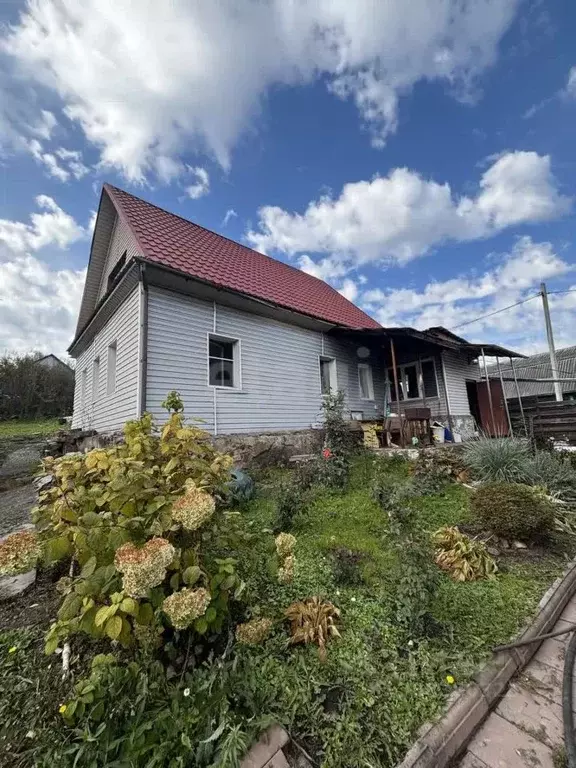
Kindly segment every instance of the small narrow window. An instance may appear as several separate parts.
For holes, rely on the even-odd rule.
[[[107,383],[106,390],[108,395],[113,394],[116,388],[116,379],[117,357],[117,343],[114,342],[108,346],[107,367]]]
[[[422,376],[424,395],[426,397],[438,397],[438,388],[435,364],[433,358],[422,362],[421,366],[422,368]]]
[[[92,387],[93,401],[96,402],[98,398],[99,380],[100,362],[100,358],[96,357],[93,362],[93,372]]]
[[[359,364],[358,367],[359,383],[360,395],[362,399],[369,400],[374,400],[374,393],[372,371],[371,365],[365,364]]]
[[[114,285],[118,276],[125,264],[127,259],[127,250],[125,250],[110,272],[108,277],[107,286],[108,292]]]
[[[209,382],[210,386],[230,388],[239,388],[240,384],[239,365],[239,344],[238,340],[225,338],[211,335],[209,339],[208,361],[209,367]]]
[[[331,391],[335,391],[337,389],[336,380],[336,364],[334,359],[330,358],[321,357],[319,362],[320,368],[320,379],[322,395],[328,395]]]

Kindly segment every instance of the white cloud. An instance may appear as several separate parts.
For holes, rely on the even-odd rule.
[[[42,109],[40,112],[40,116],[37,122],[30,126],[30,132],[42,139],[47,141],[51,139],[52,133],[57,124],[56,118],[52,112],[47,110]]]
[[[31,214],[29,223],[4,219],[0,219],[0,242],[16,253],[39,249],[53,244],[63,249],[86,236],[86,230],[76,222],[72,216],[61,209],[51,197],[44,195],[40,195],[35,198],[35,202],[42,212]]]
[[[341,294],[351,302],[355,302],[359,294],[359,289],[357,283],[350,278],[346,278],[343,282],[341,287],[338,289]]]
[[[313,261],[308,254],[304,254],[298,258],[298,265],[301,270],[307,273],[325,281],[332,281],[345,275],[348,271],[348,267],[338,259],[330,257],[324,258],[317,262]]]
[[[227,225],[231,219],[236,217],[238,216],[237,212],[233,209],[228,209],[226,212],[222,222],[222,226],[227,226]]]
[[[449,184],[428,180],[406,168],[395,168],[387,176],[345,185],[337,199],[326,196],[310,203],[303,214],[291,213],[272,205],[259,210],[259,229],[248,233],[248,240],[261,251],[277,250],[291,255],[307,251],[330,254],[328,262],[333,272],[340,265],[340,274],[362,263],[391,261],[402,264],[424,254],[434,246],[447,241],[467,241],[490,236],[512,225],[537,222],[560,216],[569,210],[571,201],[559,193],[550,169],[550,157],[519,151],[503,154],[482,174],[476,196],[455,198]],[[316,268],[326,271],[307,256],[300,266],[311,273]]]
[[[431,282],[422,289],[369,290],[364,292],[359,303],[384,325],[413,326],[421,329],[438,325],[453,329],[470,340],[499,342],[530,354],[545,345],[545,334],[540,301],[536,299],[493,316],[470,323],[478,318],[527,298],[538,291],[540,282],[567,274],[576,268],[558,256],[550,242],[535,243],[529,236],[518,239],[510,253],[500,255],[498,265],[477,276],[463,276],[444,281]],[[568,305],[574,309],[576,302],[551,296],[551,303],[557,310],[553,319],[558,332],[558,343],[574,343],[573,322],[568,316]]]
[[[283,0],[264,2],[177,0],[167,2],[117,0],[112,13],[108,4],[95,0],[78,3],[68,0],[36,0],[28,3],[17,24],[7,29],[2,47],[8,61],[27,87],[48,89],[70,119],[78,123],[89,141],[100,149],[102,165],[120,169],[130,180],[141,181],[150,170],[165,178],[183,171],[176,157],[185,147],[209,151],[226,169],[230,163],[230,154],[240,134],[252,125],[269,90],[276,85],[295,85],[321,79],[337,96],[354,101],[375,145],[381,146],[398,125],[398,99],[421,80],[440,81],[453,93],[467,94],[478,75],[495,62],[501,38],[510,25],[520,0],[391,0],[387,2],[336,0],[288,3]]]
[[[194,184],[185,187],[185,191],[188,196],[193,199],[197,199],[209,193],[210,187],[210,182],[208,173],[204,168],[197,166],[199,167],[188,167],[188,171],[196,180]]]
[[[57,271],[31,254],[12,254],[5,248],[0,253],[0,350],[24,352],[34,350],[63,356],[72,338],[82,293],[86,270],[61,269]]]
[[[45,152],[41,143],[36,139],[31,139],[26,145],[27,149],[37,162],[44,165],[49,175],[65,182],[69,180],[72,175],[79,180],[90,171],[83,163],[81,152],[68,150],[64,148],[57,149],[55,153]],[[59,160],[64,163],[65,167],[59,163]]]
[[[570,69],[569,73],[564,91],[564,93],[568,98],[575,99],[576,97],[576,66],[574,66]]]

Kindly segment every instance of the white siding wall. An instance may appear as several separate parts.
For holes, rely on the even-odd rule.
[[[477,380],[479,377],[479,366],[476,364],[468,364],[465,358],[450,350],[445,350],[443,353],[444,365],[450,402],[450,407],[451,415],[456,416],[463,416],[470,415],[470,411],[468,397],[466,387],[466,380]]]
[[[139,342],[140,331],[139,303],[139,290],[137,287],[130,295],[111,318],[104,328],[97,334],[87,349],[77,357],[73,423],[73,428],[94,429],[101,432],[113,431],[121,428],[126,420],[136,418],[138,408]],[[107,394],[108,356],[108,347],[116,341],[116,386],[114,394]],[[94,360],[99,357],[98,381],[94,381]],[[86,382],[83,394],[82,381]]]
[[[112,270],[126,250],[127,254],[126,261],[140,253],[138,246],[128,227],[117,217],[113,229],[107,256],[102,274],[98,296],[98,300],[104,296],[107,290],[108,278]]]
[[[237,310],[150,287],[149,294],[147,384],[147,409],[160,419],[166,417],[160,405],[169,390],[176,389],[182,394],[188,417],[200,417],[209,431],[213,432],[216,413],[217,434],[305,429],[319,423],[321,407],[319,356],[323,354],[337,360],[337,387],[346,391],[349,407],[354,410],[363,410],[366,416],[381,412],[383,397],[383,381],[380,369],[373,371],[375,398],[374,403],[360,400],[355,347],[349,347],[319,333]],[[215,389],[208,386],[208,333],[214,333],[240,340],[242,391]]]

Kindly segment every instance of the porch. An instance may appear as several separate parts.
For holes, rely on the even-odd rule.
[[[453,441],[465,440],[481,430],[490,433],[495,429],[502,434],[508,433],[500,381],[484,381],[479,358],[494,357],[524,357],[518,353],[493,344],[473,344],[441,327],[436,327],[423,331],[407,328],[387,328],[356,331],[346,330],[332,331],[331,336],[354,348],[357,361],[360,407],[350,409],[350,418],[365,432],[365,442],[375,447],[404,446],[433,443],[432,425],[436,423],[446,428]],[[494,413],[503,414],[495,428]]]

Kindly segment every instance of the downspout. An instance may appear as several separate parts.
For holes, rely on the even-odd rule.
[[[444,357],[444,350],[440,349],[440,354],[442,377],[444,387],[446,402],[447,414],[447,418],[450,430],[454,434],[453,428],[453,424],[451,410],[451,406],[446,373]]]
[[[213,431],[215,438],[218,434],[218,426],[217,421],[218,417],[217,408],[217,391],[216,387],[213,387]],[[213,333],[216,334],[217,332],[217,306],[215,301],[213,301]]]
[[[141,292],[140,297],[141,301],[140,308],[140,342],[139,379],[140,385],[138,409],[138,416],[140,417],[146,412],[147,394],[148,330],[148,285],[146,273],[146,265],[140,262],[140,288]]]

